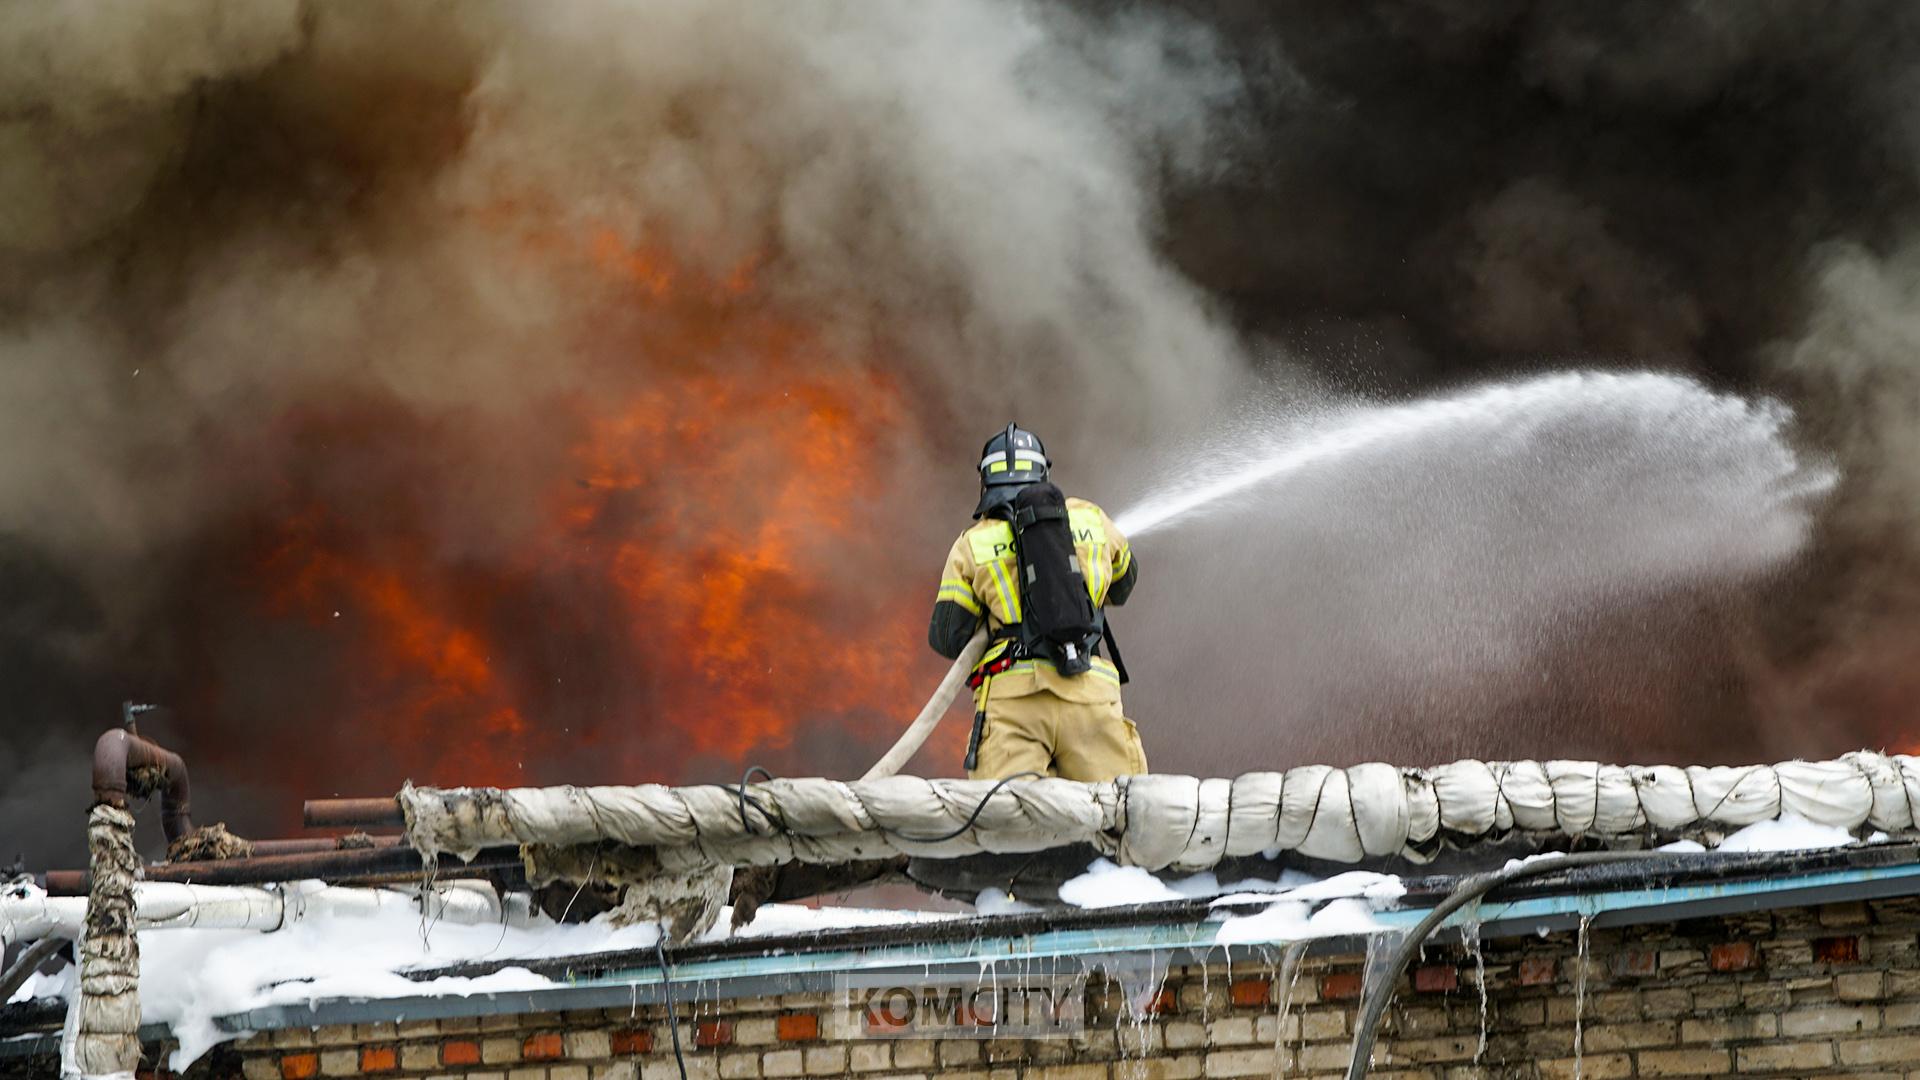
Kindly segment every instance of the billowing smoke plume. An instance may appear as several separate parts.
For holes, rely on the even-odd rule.
[[[202,813],[265,828],[296,794],[384,791],[405,776],[446,780],[730,779],[746,761],[813,775],[853,773],[916,706],[938,669],[919,642],[935,563],[969,508],[971,454],[1007,418],[1041,430],[1069,488],[1114,505],[1144,484],[1135,463],[1175,455],[1251,371],[1270,383],[1402,396],[1543,368],[1658,367],[1785,400],[1843,475],[1802,562],[1761,590],[1644,596],[1586,619],[1489,683],[1381,701],[1363,694],[1393,624],[1395,567],[1267,562],[1271,575],[1345,574],[1291,612],[1188,540],[1142,544],[1131,698],[1158,766],[1217,773],[1316,758],[1409,757],[1559,753],[1732,759],[1896,741],[1912,731],[1920,621],[1920,374],[1916,374],[1916,138],[1908,113],[1920,13],[1900,3],[1531,4],[1513,0],[1179,4],[1099,17],[1016,3],[811,4],[768,15],[746,4],[415,5],[383,9],[212,0],[152,12],[47,5],[0,17],[0,763],[0,822],[41,853],[84,802],[77,748],[131,696],[175,705],[159,733],[196,763]],[[1188,667],[1172,639],[1201,641],[1211,626],[1219,663]],[[1269,665],[1260,645],[1325,661]]]
[[[1010,411],[1053,430],[1062,456],[1086,458],[1209,405],[1238,368],[1233,335],[1155,249],[1160,183],[1204,167],[1217,108],[1236,88],[1202,30],[1172,16],[1099,19],[1004,3],[820,4],[778,12],[715,4],[427,4],[398,9],[209,0],[149,9],[29,8],[0,19],[0,572],[5,832],[38,856],[69,841],[84,795],[84,746],[127,698],[160,699],[176,713],[147,727],[195,764],[201,814],[281,827],[302,794],[391,789],[401,780],[717,779],[752,759],[784,772],[855,771],[940,671],[921,641],[931,574],[970,506],[973,450]]]
[[[1605,439],[1541,447],[1536,469],[1512,478],[1493,441],[1481,452],[1442,443],[1353,489],[1277,497],[1270,515],[1193,530],[1165,541],[1175,593],[1252,597],[1200,609],[1142,587],[1137,648],[1179,665],[1170,696],[1142,680],[1134,709],[1164,713],[1203,699],[1216,738],[1170,740],[1157,765],[1204,769],[1218,759],[1337,760],[1515,755],[1745,761],[1916,743],[1919,501],[1920,363],[1913,312],[1919,144],[1910,117],[1916,13],[1905,5],[1469,3],[1410,0],[1384,4],[1237,5],[1219,16],[1246,60],[1280,74],[1251,80],[1265,155],[1224,180],[1180,193],[1168,235],[1183,267],[1232,303],[1248,331],[1334,387],[1393,397],[1560,366],[1650,367],[1691,372],[1722,388],[1778,396],[1796,410],[1799,448],[1842,474],[1803,558],[1745,588],[1686,586],[1593,609],[1519,610],[1536,568],[1601,566],[1653,555],[1607,549],[1637,529],[1605,515],[1618,500],[1572,504],[1558,479],[1587,452],[1627,476],[1637,465]],[[1650,496],[1701,461],[1633,487]]]

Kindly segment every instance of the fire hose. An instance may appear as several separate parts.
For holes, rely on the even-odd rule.
[[[895,775],[922,746],[949,708],[967,677],[984,653],[988,638],[984,625],[967,643],[921,711],[896,743],[860,778],[865,782]]]
[[[1659,857],[1656,851],[1597,851],[1561,855],[1537,859],[1489,873],[1468,877],[1409,932],[1396,948],[1385,971],[1373,974],[1357,1019],[1346,1080],[1364,1080],[1370,1068],[1372,1051],[1379,1025],[1399,979],[1429,937],[1455,912],[1498,888],[1524,879],[1545,876],[1567,869]]]

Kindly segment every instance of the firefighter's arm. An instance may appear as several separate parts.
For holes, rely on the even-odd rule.
[[[958,658],[983,618],[984,608],[972,587],[972,559],[964,535],[955,544],[948,557],[933,609],[928,632],[928,644],[941,655],[951,659]]]
[[[1125,605],[1138,579],[1138,564],[1126,539],[1102,510],[1103,524],[1107,535],[1112,556],[1113,577],[1106,594],[1106,603],[1116,606]]]

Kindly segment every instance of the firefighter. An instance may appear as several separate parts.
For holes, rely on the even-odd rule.
[[[1038,437],[1012,424],[985,444],[979,466],[981,493],[972,525],[952,544],[928,628],[930,646],[949,659],[957,658],[984,619],[991,642],[968,682],[975,694],[976,724],[967,765],[971,778],[1001,778],[1026,771],[1090,782],[1148,772],[1145,754],[1134,723],[1122,714],[1120,673],[1113,662],[1099,655],[1097,638],[1088,641],[1084,656],[1064,655],[1058,663],[1021,639],[1022,584],[1011,521],[1017,497],[1032,485],[1049,485],[1050,462]],[[1104,625],[1103,607],[1125,603],[1138,579],[1138,568],[1126,541],[1100,506],[1069,497],[1064,504],[1075,557],[1098,624]]]

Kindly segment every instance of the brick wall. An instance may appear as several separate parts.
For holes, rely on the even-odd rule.
[[[1591,932],[1584,958],[1573,933],[1490,941],[1479,961],[1461,949],[1435,949],[1404,981],[1377,1052],[1375,1075],[1396,1078],[1573,1077],[1577,1038],[1584,1077],[1785,1076],[1920,1077],[1920,900],[1900,899]],[[828,1077],[868,1080],[1193,1080],[1200,1077],[1331,1076],[1344,1069],[1361,980],[1362,956],[1307,959],[1288,995],[1270,962],[1235,956],[1234,963],[1172,969],[1144,1024],[1123,1018],[1119,988],[1103,983],[1089,987],[1090,1031],[1074,1040],[918,1041],[870,1038],[826,993],[680,1005],[687,1073],[694,1080],[781,1080]],[[300,1080],[311,1076],[460,1077],[466,1080],[678,1080],[663,1009],[616,1010],[291,1030],[259,1035],[231,1048],[225,1066],[250,1080]],[[1482,1026],[1482,971],[1488,1006]]]

